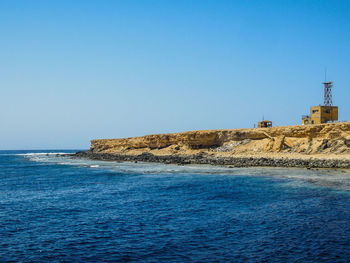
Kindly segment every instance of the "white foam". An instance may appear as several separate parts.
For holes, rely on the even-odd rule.
[[[297,168],[256,168],[252,167],[248,168],[230,168],[222,166],[200,165],[181,165],[157,163],[131,162],[123,162],[103,161],[79,159],[70,158],[62,155],[67,153],[52,153],[36,153],[18,154],[32,161],[38,162],[77,166],[88,168],[102,168],[106,170],[118,173],[133,174],[146,174],[154,176],[171,174],[176,175],[217,175],[246,176],[273,177],[287,180],[291,183],[281,183],[288,187],[299,187],[309,185],[316,185],[320,186],[346,190],[350,191],[350,174],[349,170],[331,170],[325,169],[313,170],[309,170]]]
[[[55,155],[63,155],[68,154],[70,153],[62,152],[52,152],[46,153],[43,152],[39,153],[29,153],[19,154],[15,154],[13,155],[22,156],[40,156]]]

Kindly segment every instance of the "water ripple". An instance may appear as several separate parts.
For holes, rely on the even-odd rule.
[[[49,261],[70,262],[287,262],[347,262],[350,257],[348,246],[350,242],[350,194],[344,185],[350,185],[348,172],[326,170],[312,171],[300,169],[229,169],[222,167],[192,166],[187,167],[137,163],[114,163],[73,160],[53,155],[16,153],[0,153],[0,262],[45,262]]]

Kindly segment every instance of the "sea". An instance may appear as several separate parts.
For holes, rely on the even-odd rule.
[[[75,159],[64,155],[75,151],[59,150],[51,151],[0,151],[0,262],[350,262],[350,170],[263,168],[234,168],[200,165],[171,165],[151,163],[110,162]]]

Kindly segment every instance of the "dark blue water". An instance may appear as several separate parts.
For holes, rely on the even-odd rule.
[[[70,161],[65,158],[52,156],[32,156],[14,155],[22,152],[1,152],[0,153],[0,262],[45,262],[49,261],[66,262],[257,262],[350,262],[350,192],[346,190],[340,191],[331,187],[319,186],[300,179],[287,179],[269,175],[269,170],[236,170],[229,174],[199,168],[199,172],[185,167],[180,171],[169,171],[168,166],[161,166],[153,171],[143,172],[157,165],[108,163],[105,167],[100,163]],[[308,170],[285,170],[284,173],[297,173],[308,177]],[[254,176],[246,176],[251,171]],[[265,176],[258,176],[261,171]]]

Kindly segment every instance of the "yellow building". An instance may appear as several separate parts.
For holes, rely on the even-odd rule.
[[[339,120],[338,119],[338,107],[336,106],[323,106],[319,105],[321,106],[312,106],[311,109],[311,115],[307,115],[302,117],[302,124],[306,125],[307,124],[318,124],[330,122]]]
[[[333,82],[330,81],[322,83],[324,84],[324,105],[314,106],[312,106],[310,112],[312,114],[302,116],[302,123],[303,125],[312,124],[318,124],[337,121],[338,119],[338,108],[337,106],[333,106],[332,101],[332,92]]]

